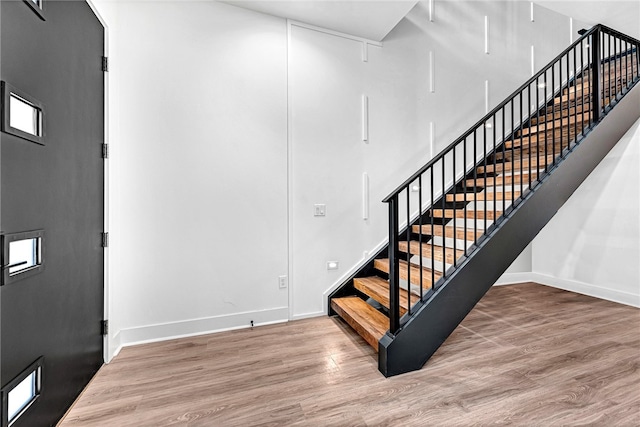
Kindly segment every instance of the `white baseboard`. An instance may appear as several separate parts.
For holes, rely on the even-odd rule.
[[[289,311],[288,307],[281,307],[272,309],[239,313],[228,315],[194,319],[122,329],[115,334],[110,343],[110,348],[116,349],[112,357],[118,353],[121,347],[200,335],[246,328],[250,328],[252,319],[254,326],[259,326],[278,323],[284,323],[288,321]]]
[[[533,273],[529,272],[520,272],[518,273],[506,273],[502,275],[494,285],[495,286],[507,285],[524,283],[533,281],[531,278]]]
[[[320,311],[316,312],[307,313],[292,315],[290,320],[294,321],[295,320],[299,320],[316,317],[325,316],[327,313],[323,311]]]
[[[104,363],[109,363],[119,353],[122,348],[120,330],[113,335],[114,336],[109,336],[108,341],[108,345],[107,358]]]
[[[532,272],[528,273],[530,276],[530,281],[549,286],[590,296],[618,303],[640,308],[640,295],[597,286],[577,281],[558,278],[544,274]]]

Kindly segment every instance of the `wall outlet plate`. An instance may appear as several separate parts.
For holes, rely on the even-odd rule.
[[[278,281],[279,287],[280,289],[284,289],[288,287],[288,283],[287,276],[285,275],[278,277]]]
[[[327,216],[326,215],[326,205],[324,204],[315,204],[314,207],[314,216],[319,217]]]

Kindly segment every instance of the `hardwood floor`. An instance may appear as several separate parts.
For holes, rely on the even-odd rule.
[[[376,352],[339,318],[323,317],[281,324],[125,348],[110,364],[103,367],[61,423],[60,427],[89,426],[456,426],[496,424],[555,426],[563,425],[640,426],[640,310],[536,284],[493,287],[421,371],[386,379],[377,370]]]

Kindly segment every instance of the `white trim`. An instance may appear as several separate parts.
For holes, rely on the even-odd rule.
[[[534,1],[530,2],[530,20],[531,22],[535,22],[534,9]]]
[[[122,347],[140,344],[194,336],[221,332],[233,330],[250,328],[252,320],[255,326],[260,326],[288,322],[289,307],[280,307],[271,309],[238,313],[172,322],[142,326],[120,330],[119,334]]]
[[[535,74],[535,46],[533,45],[531,45],[530,55],[531,57],[531,76],[534,76]]]
[[[122,348],[120,331],[119,330],[116,334],[109,338],[110,344],[109,350],[111,350],[108,356],[109,356],[107,361],[104,362],[109,363],[112,359],[118,355]]]
[[[520,272],[516,273],[506,273],[502,275],[494,285],[494,286],[498,286],[518,284],[536,281],[530,276],[534,273],[528,272]]]
[[[383,47],[383,43],[373,40],[356,36],[316,26],[293,20],[287,19],[287,23],[288,27],[295,26],[319,32],[343,38],[359,42],[365,43],[365,44],[379,47]]]
[[[505,285],[532,282],[585,295],[618,303],[640,308],[640,295],[611,289],[582,282],[573,280],[558,278],[541,273],[531,272],[523,272],[519,273],[505,273],[494,285]]]
[[[286,20],[287,40],[287,47],[286,56],[287,60],[286,69],[287,95],[287,103],[286,107],[287,111],[287,188],[287,255],[288,263],[287,267],[288,273],[288,318],[292,319],[294,315],[293,308],[295,278],[293,272],[293,218],[293,182],[292,178],[293,174],[293,168],[292,111],[292,88],[290,83],[291,67],[292,33],[291,29],[292,21]]]
[[[325,316],[327,313],[323,311],[319,311],[317,312],[313,312],[300,314],[292,316],[291,321],[301,320],[311,318]]]
[[[489,16],[485,14],[484,19],[484,53],[489,55]]]
[[[574,292],[589,296],[640,308],[640,295],[624,292],[578,281],[553,277],[546,274],[531,272],[531,281],[556,288]]]
[[[104,248],[103,269],[103,281],[104,285],[103,294],[103,319],[110,319],[110,301],[109,248]],[[110,224],[109,217],[109,190],[110,172],[108,159],[104,159],[103,180],[103,230],[108,233]],[[104,81],[104,143],[110,144],[109,87],[109,72],[103,73]],[[103,55],[109,59],[109,28],[106,21],[102,16],[92,0],[86,0],[90,8],[103,27],[104,31],[104,40]],[[119,343],[115,344],[108,334],[103,337],[103,362],[108,363],[119,350]],[[112,351],[115,347],[117,351]]]
[[[362,42],[362,61],[364,62],[368,62],[368,43],[366,42]]]

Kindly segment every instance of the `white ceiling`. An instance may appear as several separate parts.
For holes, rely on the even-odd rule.
[[[324,28],[380,42],[416,4],[418,0],[278,0],[274,1],[266,0],[220,0],[222,2],[272,15],[291,19]]]
[[[640,39],[640,0],[603,0],[595,1],[573,0],[534,0],[535,3],[578,20],[586,22],[592,25],[600,23],[606,25],[631,36]]]
[[[276,16],[282,17],[349,34],[377,41],[381,41],[414,6],[418,0],[250,0],[219,0],[226,3]],[[534,3],[590,24],[601,23],[640,39],[640,0],[534,0]],[[457,0],[435,0],[436,2]],[[514,1],[529,1],[527,0],[510,0]]]

